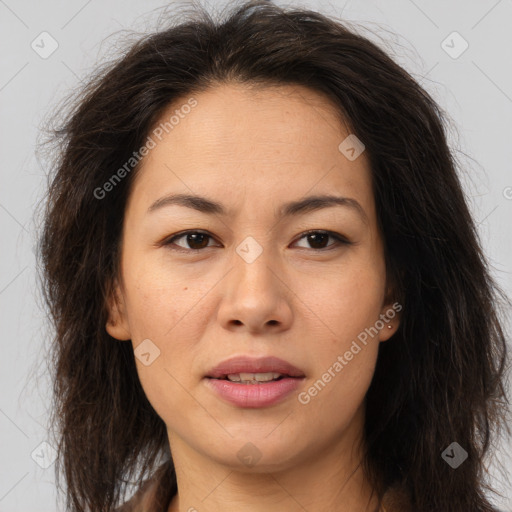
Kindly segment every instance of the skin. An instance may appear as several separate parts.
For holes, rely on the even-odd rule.
[[[307,404],[300,403],[296,395],[309,389],[349,348],[358,335],[390,310],[392,303],[386,283],[383,242],[378,230],[369,165],[365,153],[350,162],[337,147],[349,134],[329,100],[301,86],[283,86],[254,89],[238,84],[224,84],[194,95],[198,103],[145,157],[129,198],[124,218],[120,274],[111,303],[107,331],[117,340],[131,340],[134,348],[148,338],[161,352],[148,367],[136,358],[137,372],[148,399],[166,425],[173,458],[177,469],[178,492],[168,512],[243,510],[249,512],[321,510],[374,512],[377,502],[360,467],[364,418],[364,398],[374,373],[379,344],[390,338],[399,326],[398,314]],[[207,388],[203,379],[208,370],[227,358],[240,355],[277,356],[300,368],[306,376],[298,391],[272,407],[249,409],[228,404]],[[331,194],[356,199],[365,214],[346,206],[333,206],[287,218],[277,218],[280,205],[316,194]],[[229,215],[211,215],[173,204],[148,213],[151,203],[170,193],[197,194],[222,203]],[[250,235],[263,251],[250,265],[236,253],[236,247]],[[179,252],[161,242],[186,229],[206,231],[212,236],[194,244],[186,236],[173,241]],[[303,235],[306,230],[330,230],[347,238],[352,245],[337,244],[335,238],[320,238],[316,245]],[[250,441],[262,457],[250,468],[237,457],[238,451]],[[187,98],[170,106],[163,119],[186,102]]]

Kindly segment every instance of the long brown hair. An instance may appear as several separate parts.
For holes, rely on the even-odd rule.
[[[408,491],[414,511],[488,512],[494,510],[487,498],[484,458],[505,422],[508,402],[504,384],[508,361],[500,305],[509,303],[492,278],[456,172],[456,162],[446,142],[444,113],[420,85],[376,45],[338,21],[309,10],[280,8],[262,0],[233,7],[223,19],[215,20],[201,8],[189,19],[141,38],[122,57],[96,73],[80,91],[63,124],[54,131],[58,150],[50,180],[39,247],[45,297],[55,328],[52,358],[54,366],[54,397],[52,421],[58,434],[57,478],[65,476],[68,511],[110,511],[119,504],[130,478],[151,474],[160,460],[167,460],[166,502],[177,489],[165,424],[150,405],[138,380],[131,343],[117,342],[106,333],[107,301],[119,269],[119,244],[125,206],[137,168],[127,174],[101,199],[97,192],[144,142],[152,126],[171,102],[229,81],[260,85],[297,84],[328,97],[356,136],[364,142],[370,162],[379,226],[385,243],[387,272],[403,308],[401,325],[390,342],[381,344],[375,374],[366,398],[365,440],[367,447],[364,469],[380,496],[392,484],[400,483]],[[440,455],[454,440],[469,454],[467,460],[454,471]]]

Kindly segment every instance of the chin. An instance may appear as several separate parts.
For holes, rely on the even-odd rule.
[[[208,447],[210,450],[203,453],[219,463],[235,471],[244,472],[260,473],[277,472],[291,468],[297,464],[297,460],[300,456],[299,448],[296,443],[289,440],[286,443],[278,444],[273,440],[256,436],[252,436],[247,432],[243,436],[234,436],[229,443],[217,446],[217,450],[213,454],[211,451],[211,443]]]

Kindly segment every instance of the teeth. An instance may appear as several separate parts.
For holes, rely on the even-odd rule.
[[[253,383],[262,382],[266,382],[274,380],[280,377],[282,375],[279,373],[269,372],[267,373],[245,373],[233,374],[227,375],[227,379],[233,382]]]

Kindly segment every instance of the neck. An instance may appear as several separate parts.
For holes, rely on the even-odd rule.
[[[238,509],[248,512],[270,512],[316,510],[329,510],[335,512],[375,512],[379,504],[363,472],[361,465],[363,444],[358,436],[362,431],[361,421],[354,421],[335,444],[326,444],[323,450],[316,450],[314,455],[301,458],[300,454],[291,462],[282,464],[273,469],[268,466],[255,466],[249,469],[230,466],[215,461],[194,450],[174,433],[169,435],[171,450],[176,470],[178,493],[171,502],[168,512],[221,512]]]

